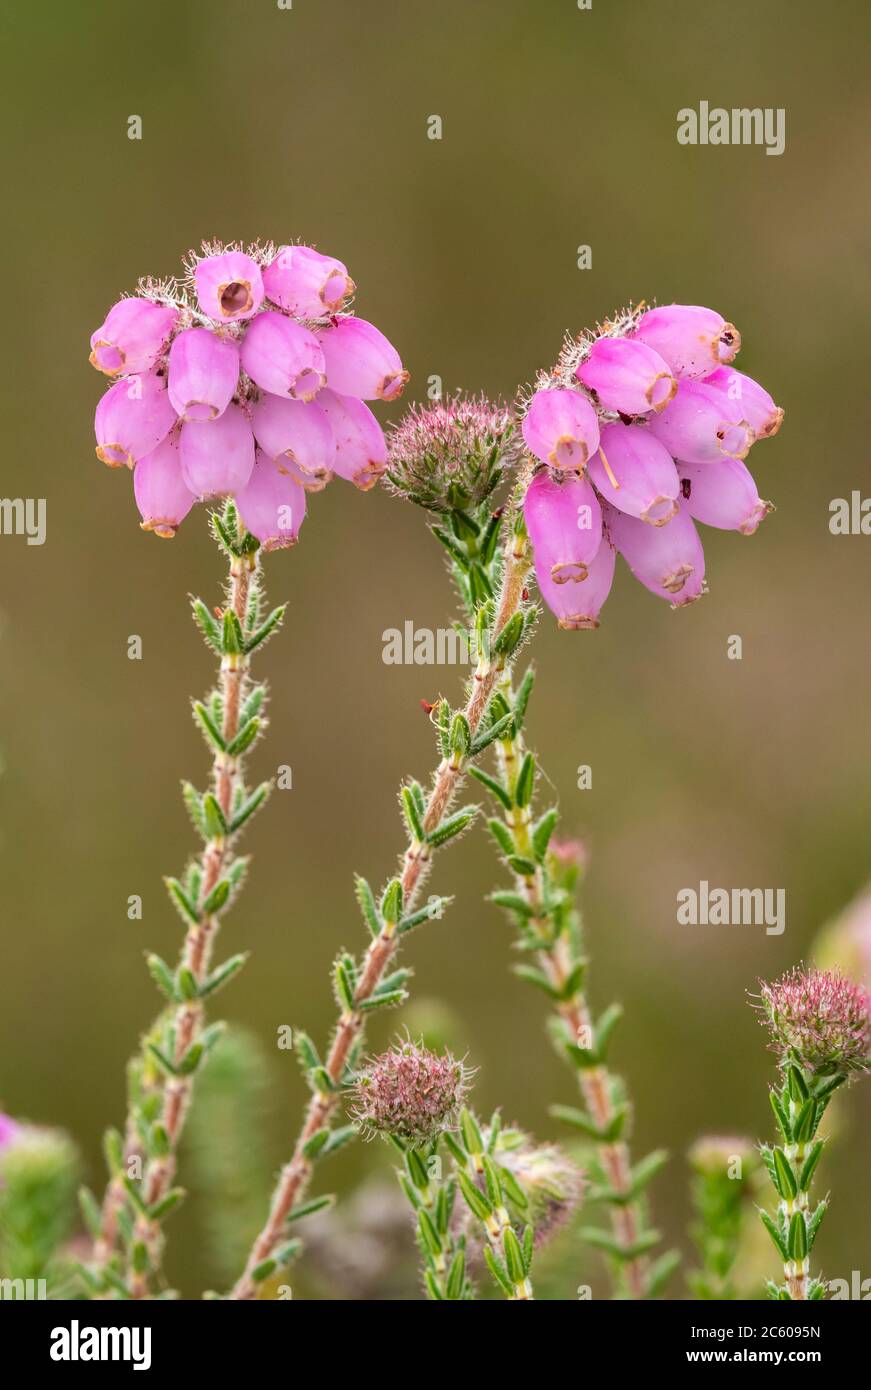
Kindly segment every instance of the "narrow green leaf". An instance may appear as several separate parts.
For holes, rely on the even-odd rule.
[[[473,766],[469,768],[470,775],[486,787],[505,809],[510,811],[512,807],[512,801],[509,793],[499,781],[479,767]]]
[[[228,833],[228,825],[222,809],[215,796],[212,792],[206,792],[202,799],[203,812],[209,836],[217,839],[224,838]]]
[[[84,1221],[92,1237],[96,1239],[100,1236],[102,1228],[102,1215],[100,1207],[94,1195],[89,1188],[83,1185],[78,1189],[78,1199]]]
[[[242,969],[248,958],[248,953],[240,953],[230,958],[212,972],[200,988],[200,997],[206,997],[218,991],[226,984]]]
[[[161,957],[153,953],[147,953],[146,962],[149,972],[162,994],[171,1002],[176,1002],[177,996],[175,981],[168,965]]]
[[[311,1199],[292,1208],[286,1219],[286,1224],[290,1224],[318,1212],[331,1208],[335,1203],[335,1196],[330,1193]]]
[[[535,779],[535,760],[533,755],[527,752],[524,756],[517,778],[514,795],[514,799],[517,806],[523,808],[529,805],[533,795]]]
[[[267,781],[260,784],[254,791],[233,814],[229,829],[231,834],[235,834],[260,807],[272,790],[272,783]]]
[[[825,1140],[818,1140],[813,1146],[804,1163],[799,1176],[799,1189],[805,1193],[810,1187],[813,1176],[825,1146]]]
[[[222,644],[223,654],[227,656],[236,656],[241,654],[245,648],[244,638],[238,616],[233,608],[229,607],[223,611]]]
[[[165,1196],[149,1208],[149,1217],[155,1221],[160,1221],[172,1210],[181,1203],[187,1192],[179,1186],[168,1191]]]
[[[227,903],[230,896],[230,885],[227,879],[223,878],[218,881],[206,898],[203,904],[203,915],[208,917],[217,914]]]
[[[191,902],[180,882],[176,878],[168,877],[164,879],[166,888],[173,903],[184,921],[198,925],[200,921],[200,914],[195,904]]]
[[[254,717],[242,726],[237,734],[225,748],[229,757],[238,757],[248,750],[258,737],[263,723],[258,717]]]
[[[440,825],[430,832],[427,838],[429,844],[433,847],[438,847],[462,834],[469,826],[475,818],[479,810],[478,806],[469,806],[442,821]]]
[[[367,880],[358,874],[355,878],[355,893],[360,910],[372,936],[377,938],[382,929],[382,922],[378,912],[373,892]]]
[[[272,611],[264,621],[248,639],[245,645],[245,653],[250,653],[269,639],[278,629],[283,621],[286,611],[286,605],[280,605]]]
[[[776,1146],[772,1152],[775,1172],[776,1176],[775,1183],[780,1196],[786,1200],[791,1200],[796,1196],[798,1188],[792,1168],[783,1150]]]
[[[768,1212],[760,1209],[759,1214],[762,1221],[782,1259],[785,1261],[789,1258],[787,1246],[786,1242],[777,1224]]]
[[[410,786],[406,785],[401,788],[400,793],[402,808],[409,835],[413,841],[421,844],[425,838],[422,820],[417,802]]]
[[[193,710],[194,716],[209,746],[220,752],[226,751],[226,744],[221,732],[214,723],[206,707],[202,702],[198,700],[193,702]]]
[[[513,1228],[506,1227],[502,1239],[502,1243],[508,1275],[514,1285],[522,1283],[526,1277],[525,1261],[521,1247]]]
[[[559,814],[556,808],[549,808],[535,825],[532,834],[532,841],[533,851],[537,860],[541,863],[544,861],[553,832],[558,822]]]
[[[792,1216],[790,1221],[787,1241],[790,1260],[800,1261],[804,1260],[808,1252],[808,1235],[803,1212],[797,1210]]]

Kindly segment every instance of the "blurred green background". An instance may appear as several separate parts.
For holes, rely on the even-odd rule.
[[[656,1215],[670,1242],[685,1243],[687,1143],[707,1129],[768,1133],[771,1062],[744,992],[809,954],[815,932],[870,876],[871,756],[868,727],[870,539],[828,534],[829,500],[871,487],[866,422],[869,255],[867,157],[871,127],[867,5],[794,0],[633,3],[513,0],[496,3],[308,0],[66,5],[3,5],[5,405],[2,494],[47,498],[47,544],[0,536],[0,710],[3,910],[0,1099],[11,1113],[68,1127],[84,1149],[91,1182],[100,1185],[99,1132],[123,1116],[123,1062],[156,1005],[142,950],[173,954],[180,928],[160,878],[181,868],[191,845],[178,779],[205,780],[206,755],[187,706],[211,681],[211,663],[188,618],[187,593],[219,600],[220,568],[199,509],[170,546],[140,532],[129,479],[95,462],[91,418],[103,383],[87,365],[87,336],[140,274],[170,275],[200,238],[303,238],[344,259],[358,285],[356,308],[396,341],[413,376],[405,399],[424,395],[426,379],[508,395],[556,355],[562,336],[639,297],[713,305],[743,331],[740,366],[764,382],[788,414],[780,435],[750,455],[761,493],[779,508],[755,538],[705,531],[710,597],[676,614],[620,572],[599,633],[563,634],[547,619],[534,647],[540,674],[528,730],[559,793],[566,826],[589,838],[592,860],[584,901],[597,1005],[619,996],[627,1011],[615,1058],[634,1090],[638,1152],[666,1144],[675,1158],[655,1188]],[[403,774],[427,775],[435,755],[419,699],[459,694],[459,671],[382,665],[384,628],[445,625],[453,600],[421,513],[379,492],[364,496],[338,482],[312,502],[299,547],[268,561],[270,596],[290,599],[289,626],[258,663],[272,681],[271,731],[254,758],[259,776],[290,763],[294,789],[277,793],[246,841],[255,858],[250,885],[226,925],[225,947],[255,953],[220,1009],[275,1051],[275,1083],[268,1098],[269,1165],[279,1165],[296,1127],[304,1093],[293,1058],[273,1046],[279,1024],[302,1026],[322,1040],[335,1014],[326,978],[335,948],[363,940],[351,889],[354,870],[383,881],[402,846],[394,793]],[[478,1073],[478,1102],[549,1136],[548,1102],[572,1100],[572,1079],[549,1048],[539,997],[510,974],[509,928],[482,896],[499,877],[490,847],[474,834],[439,860],[431,889],[456,893],[456,906],[408,945],[417,996],[449,1000]],[[871,1210],[857,1205],[871,1134],[867,1087],[856,1087],[844,1110],[845,1131],[821,1181],[835,1196],[818,1248],[826,1275],[871,1274]],[[787,889],[787,929],[678,927],[674,894],[697,883]],[[787,149],[679,147],[675,112],[705,99],[713,105],[786,108]],[[190,1294],[213,1278],[195,1204],[174,1220],[169,1273]],[[372,1145],[341,1158],[323,1180],[347,1189],[363,1169],[387,1168],[387,1151]],[[593,790],[576,790],[578,764],[593,765]],[[143,895],[143,921],[127,920],[126,899]],[[743,636],[743,661],[726,659],[729,635]],[[128,635],[142,636],[144,660],[127,660]],[[578,245],[592,246],[592,270],[576,269]],[[442,141],[426,138],[429,115],[443,117]],[[142,116],[143,140],[127,139],[129,115]]]

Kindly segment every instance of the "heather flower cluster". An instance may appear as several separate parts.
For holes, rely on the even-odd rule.
[[[398,1043],[375,1058],[356,1078],[351,1114],[361,1131],[369,1135],[393,1136],[411,1147],[429,1143],[453,1124],[468,1090],[468,1074],[465,1067],[448,1053],[439,1055],[408,1039]]]
[[[743,461],[755,441],[776,434],[784,415],[763,387],[730,366],[740,346],[739,332],[712,309],[674,304],[645,311],[642,305],[567,343],[553,371],[540,376],[525,409],[521,430],[528,449],[540,464],[526,492],[524,513],[535,552],[536,573],[543,598],[566,629],[595,628],[613,582],[617,551],[643,586],[681,608],[705,593],[705,560],[696,522],[751,535],[769,510]]]
[[[771,1033],[773,1050],[779,1053],[784,1066],[794,1059],[804,1070],[813,1075],[846,1075],[867,1071],[871,1065],[871,998],[865,989],[837,972],[806,971],[796,967],[773,983],[761,982],[760,999],[764,1025]]]
[[[355,287],[343,263],[303,245],[238,248],[204,243],[201,255],[190,257],[183,281],[141,281],[135,294],[116,303],[91,338],[91,364],[114,381],[96,407],[97,456],[109,466],[133,468],[135,497],[144,529],[171,538],[196,502],[233,496],[246,528],[269,550],[294,544],[305,516],[307,492],[321,490],[335,474],[367,491],[385,469],[387,452],[383,431],[366,401],[396,399],[408,378],[396,351],[376,326],[351,314],[346,307]]]
[[[455,396],[426,408],[413,405],[390,431],[387,481],[395,492],[436,514],[477,509],[482,505],[497,487],[504,468],[517,460],[516,421],[512,411],[501,402],[492,402],[485,396]]]

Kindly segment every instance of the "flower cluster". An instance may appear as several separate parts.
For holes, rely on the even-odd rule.
[[[468,1074],[464,1066],[448,1053],[439,1055],[408,1039],[397,1044],[374,1059],[356,1080],[352,1116],[363,1133],[394,1136],[412,1147],[428,1143],[452,1125],[467,1092]]]
[[[376,327],[345,310],[355,286],[342,262],[301,245],[236,248],[204,243],[202,255],[190,258],[183,282],[141,281],[137,293],[116,303],[91,338],[91,365],[115,380],[98,403],[95,422],[98,458],[110,466],[134,469],[134,493],[144,529],[171,538],[195,502],[233,495],[246,528],[269,550],[293,544],[306,512],[306,492],[320,490],[335,473],[364,490],[372,486],[387,464],[383,431],[365,401],[396,399],[408,378],[396,351]]]
[[[793,1058],[810,1074],[847,1076],[850,1072],[862,1072],[871,1068],[871,996],[861,987],[837,972],[805,971],[796,967],[773,983],[761,982],[760,997],[764,1025],[770,1030],[773,1050],[779,1053],[785,1066]]]
[[[567,343],[554,370],[540,376],[525,409],[521,430],[529,451],[544,467],[537,469],[525,496],[525,519],[535,553],[537,579],[543,597],[565,629],[595,628],[612,584],[618,551],[641,584],[679,608],[705,592],[704,555],[695,522],[752,535],[771,506],[762,500],[743,461],[753,443],[778,431],[783,415],[765,389],[730,366],[741,344],[737,330],[712,309],[674,304],[645,311],[642,305]]]
[[[426,408],[413,406],[389,432],[389,460],[386,478],[394,491],[434,513],[473,510],[482,505],[499,484],[504,469],[517,461],[516,422],[512,411],[500,402],[491,402],[484,396],[456,396]]]

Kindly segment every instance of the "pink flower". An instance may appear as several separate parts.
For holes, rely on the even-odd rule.
[[[533,480],[526,493],[524,501],[524,518],[529,536],[533,544],[536,563],[555,585],[576,584],[585,581],[602,542],[602,516],[600,504],[592,487],[586,480],[570,477],[561,482],[553,481],[547,472],[540,472]]]
[[[632,338],[655,350],[667,363],[676,376],[683,378],[701,378],[721,365],[730,363],[740,349],[741,339],[736,328],[715,311],[702,307],[673,304],[652,309],[643,314]]]
[[[634,576],[653,593],[670,601],[676,607],[685,606],[701,596],[704,591],[705,566],[703,548],[689,513],[681,510],[663,527],[653,527],[606,504],[605,509],[606,526],[612,541],[627,563]]]
[[[281,468],[288,460],[294,463],[300,472],[313,478],[325,478],[334,468],[336,445],[329,419],[319,399],[313,402],[294,401],[266,394],[254,406],[252,414],[253,430],[258,443],[267,455],[276,459]]]
[[[179,317],[178,309],[154,303],[146,298],[134,297],[121,300],[113,306],[103,324],[95,331],[90,340],[92,351],[89,360],[94,367],[108,375],[128,374],[146,371],[155,365],[165,350],[166,344]]]
[[[234,251],[202,258],[195,264],[194,279],[199,306],[205,315],[219,322],[231,322],[245,320],[255,315],[263,302],[264,290],[260,267],[252,257],[244,253]]]
[[[209,421],[222,414],[237,391],[240,365],[238,349],[235,343],[203,328],[193,327],[178,334],[173,341],[168,361],[168,393],[174,409],[184,420]]]
[[[581,470],[599,445],[599,425],[595,410],[582,394],[575,390],[555,389],[537,391],[531,399],[522,424],[522,433],[526,445],[537,458],[558,468]]]
[[[696,520],[719,529],[736,530],[745,535],[752,535],[771,509],[771,504],[760,499],[752,475],[739,459],[724,458],[714,462],[699,464],[678,463],[678,469],[682,482],[682,507]]]
[[[312,400],[326,380],[324,356],[317,338],[305,327],[279,312],[269,311],[258,316],[248,329],[241,347],[242,366],[255,383],[263,389],[280,396],[288,396],[305,401]]]
[[[760,1004],[764,1016],[761,1021],[770,1031],[773,1050],[780,1053],[782,1062],[787,1065],[793,1054],[804,1069],[815,1074],[847,1074],[867,1070],[871,1064],[871,998],[865,990],[837,972],[807,971],[795,967],[773,983],[760,982]]]
[[[680,492],[680,480],[673,459],[666,449],[642,427],[613,423],[602,430],[600,452],[592,458],[588,467],[588,475],[604,499],[620,510],[654,526],[665,525],[676,514]]]
[[[593,343],[587,356],[576,368],[577,379],[595,395],[603,408],[629,415],[643,415],[664,410],[677,391],[677,383],[666,361],[654,350],[629,338],[601,337]]]
[[[152,451],[166,436],[177,420],[167,392],[165,377],[153,370],[123,378],[112,385],[99,400],[95,416],[96,448],[97,457],[111,467],[132,466],[141,458]]]
[[[371,1061],[367,1068],[358,1075],[354,1086],[352,1116],[364,1133],[396,1137],[410,1147],[430,1142],[446,1129],[454,1127],[456,1114],[466,1095],[468,1078],[464,1066],[448,1053],[439,1055],[409,1040],[397,1044]]]
[[[335,452],[331,467],[339,476],[351,482],[362,491],[369,490],[385,470],[387,461],[387,446],[383,432],[373,413],[362,401],[326,388],[320,394],[318,400],[330,424],[335,442]]]
[[[0,1150],[10,1145],[16,1138],[21,1131],[22,1127],[19,1123],[10,1116],[0,1112]]]
[[[186,422],[181,428],[180,457],[184,481],[192,493],[201,500],[235,494],[245,486],[253,471],[255,452],[254,436],[246,414],[240,406],[231,404],[218,419],[208,422]]]
[[[395,348],[375,326],[360,318],[344,318],[334,325],[317,331],[326,364],[327,384],[334,392],[367,400],[380,399],[391,402],[400,395],[409,377]]]
[[[773,399],[765,389],[751,378],[727,366],[722,366],[703,379],[703,384],[718,388],[734,403],[736,410],[749,424],[757,439],[774,436],[778,431],[784,416],[784,411],[776,405]]]
[[[739,405],[729,400],[725,393],[715,387],[688,380],[682,381],[674,399],[660,415],[650,421],[649,428],[654,437],[677,459],[692,463],[707,463],[728,456],[742,459],[747,456],[755,435],[746,420],[741,417]]]
[[[297,245],[281,248],[275,259],[263,272],[263,282],[267,296],[284,310],[301,318],[314,319],[339,312],[346,299],[353,294],[355,287],[343,263],[333,258],[322,255],[310,247]]]
[[[607,536],[603,537],[595,556],[588,566],[586,578],[580,582],[566,582],[561,579],[555,581],[547,558],[542,562],[535,556],[536,579],[544,601],[557,617],[559,627],[566,630],[592,630],[599,626],[599,613],[610,592],[614,576],[616,557],[614,548]]]
[[[163,538],[172,538],[181,522],[194,505],[196,498],[185,483],[181,465],[178,435],[174,431],[149,454],[139,460],[134,470],[134,492],[136,503],[142,517],[141,528]]]
[[[306,494],[301,485],[262,450],[257,450],[254,467],[248,482],[235,496],[240,515],[246,528],[259,539],[264,550],[269,551],[287,547],[295,543],[306,512]]]

